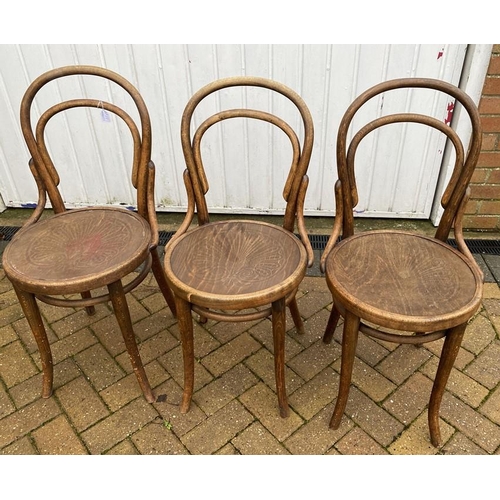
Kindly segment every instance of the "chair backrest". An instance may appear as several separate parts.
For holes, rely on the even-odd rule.
[[[311,155],[313,144],[313,122],[310,112],[302,98],[295,92],[286,86],[278,82],[264,78],[256,77],[230,77],[215,81],[205,86],[195,93],[186,105],[182,118],[181,127],[181,140],[188,173],[188,181],[191,185],[199,224],[206,224],[209,220],[206,197],[209,187],[202,159],[201,140],[207,130],[213,125],[224,120],[240,117],[261,120],[271,123],[282,130],[290,140],[292,151],[292,161],[283,191],[283,196],[286,202],[286,206],[283,225],[285,229],[293,231],[297,215],[300,219],[303,209],[303,203],[308,180],[306,175]],[[298,135],[289,124],[279,117],[267,112],[253,109],[233,109],[217,112],[202,122],[192,136],[194,113],[201,101],[211,94],[230,87],[258,87],[268,89],[284,96],[293,103],[299,112],[303,126],[301,133],[303,140],[299,141]]]
[[[130,131],[133,143],[133,154],[131,174],[132,184],[137,190],[137,210],[147,221],[155,217],[153,200],[154,180],[154,165],[151,160],[151,127],[149,114],[143,99],[136,88],[128,81],[118,74],[105,68],[82,65],[73,65],[49,70],[34,80],[26,91],[21,102],[20,117],[22,131],[31,156],[29,164],[38,186],[39,195],[38,214],[45,206],[47,193],[55,213],[64,212],[66,208],[59,188],[60,178],[46,144],[46,127],[50,119],[59,113],[74,108],[96,108],[99,113],[112,113],[121,118]],[[138,126],[130,114],[114,104],[105,101],[101,96],[95,99],[84,97],[60,101],[42,112],[36,123],[32,126],[32,116],[35,110],[40,109],[40,104],[44,99],[35,99],[40,90],[48,83],[61,78],[86,75],[99,77],[122,87],[131,98],[139,116],[140,125]]]
[[[480,153],[482,134],[478,109],[472,99],[464,91],[449,83],[435,79],[419,78],[402,78],[384,82],[370,88],[357,97],[345,112],[340,124],[337,137],[337,167],[339,180],[336,186],[337,214],[342,220],[342,238],[348,237],[354,233],[354,210],[359,201],[355,177],[355,158],[357,149],[362,140],[371,132],[383,126],[394,123],[418,123],[434,128],[446,135],[448,139],[447,143],[453,146],[455,153],[455,159],[453,171],[441,200],[441,204],[444,210],[435,234],[435,238],[446,241],[453,225],[461,230],[461,220],[468,197],[468,186]],[[396,113],[378,117],[356,130],[351,130],[355,115],[368,101],[378,95],[399,89],[409,89],[411,88],[430,89],[446,94],[455,100],[453,114],[457,114],[457,103],[461,104],[469,116],[471,128],[471,134],[468,146],[463,144],[459,136],[450,125],[448,119],[439,119],[435,117],[411,112]]]

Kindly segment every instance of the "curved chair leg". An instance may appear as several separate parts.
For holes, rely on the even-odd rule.
[[[441,438],[439,424],[439,409],[447,382],[458,353],[467,324],[463,324],[449,330],[446,335],[442,351],[431,394],[428,412],[428,420],[432,445],[439,447],[441,443]]]
[[[295,326],[298,333],[300,334],[304,334],[305,332],[304,325],[301,317],[300,314],[295,295],[292,300],[290,302],[288,306]]]
[[[285,299],[283,298],[272,303],[272,324],[274,347],[274,354],[275,374],[279,408],[281,417],[285,418],[289,416],[289,408],[287,400],[285,378],[285,343],[286,321],[286,312]]]
[[[176,296],[177,315],[181,338],[183,355],[184,373],[184,384],[183,395],[180,409],[181,413],[188,413],[194,388],[194,351],[193,328],[193,322],[190,303]]]
[[[135,338],[129,310],[121,281],[118,281],[108,285],[108,288],[115,315],[122,333],[132,366],[144,395],[147,401],[152,404],[155,401],[155,397],[152,391],[143,366]]]
[[[327,344],[331,343],[332,338],[337,325],[340,318],[340,313],[333,303],[332,308],[326,328],[323,337],[323,342]]]
[[[43,321],[34,295],[30,293],[22,291],[14,286],[15,291],[29,325],[35,338],[40,354],[43,374],[42,391],[42,397],[46,398],[51,397],[53,385],[53,362],[49,343]]]
[[[157,248],[155,248],[151,251],[152,259],[152,271],[163,295],[174,317],[177,317],[176,309],[176,305],[173,294],[166,280],[163,268],[158,253]]]
[[[341,368],[340,375],[339,390],[335,408],[330,423],[330,428],[335,429],[339,427],[347,402],[351,381],[359,330],[360,318],[346,310],[342,340]]]
[[[93,306],[86,306],[85,309],[88,315],[91,316],[95,314],[95,307]],[[81,293],[81,297],[84,299],[88,299],[92,297],[90,291],[86,291]]]

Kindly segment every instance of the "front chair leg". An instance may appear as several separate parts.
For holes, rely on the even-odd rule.
[[[193,328],[193,322],[191,310],[191,304],[180,297],[175,297],[176,302],[177,314],[182,346],[184,370],[184,386],[180,412],[186,414],[189,410],[194,388],[194,351]]]
[[[134,372],[138,380],[140,386],[146,399],[150,403],[155,402],[155,397],[152,391],[144,369],[135,338],[129,310],[121,281],[116,281],[108,286],[111,301],[113,306],[114,312],[121,330]]]
[[[285,343],[286,321],[286,312],[285,299],[283,298],[272,303],[272,324],[274,347],[274,354],[275,374],[279,408],[281,417],[285,418],[289,416],[289,408],[287,400],[285,378]]]
[[[38,347],[41,358],[43,376],[42,389],[42,397],[45,398],[51,397],[53,385],[53,362],[49,342],[40,312],[34,295],[19,289],[15,286],[13,286],[25,316],[32,331]]]
[[[339,389],[336,405],[330,423],[330,428],[335,429],[339,427],[342,417],[346,407],[351,381],[359,330],[360,318],[346,310],[345,316],[342,342],[341,365]]]
[[[428,420],[432,445],[439,447],[441,443],[441,437],[439,425],[439,412],[440,406],[446,385],[453,366],[459,351],[466,327],[465,323],[449,330],[446,335],[439,362],[431,394],[428,412]]]

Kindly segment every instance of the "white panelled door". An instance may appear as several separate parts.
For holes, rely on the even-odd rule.
[[[0,45],[0,194],[7,207],[32,206],[36,201],[36,187],[27,164],[29,157],[20,131],[18,114],[22,95],[31,81],[49,68],[72,64],[87,64],[104,66],[121,74],[137,86],[149,107],[153,130],[153,159],[157,167],[156,200],[158,211],[184,211],[187,202],[182,181],[184,166],[180,142],[180,122],[183,109],[190,96],[202,86],[218,78],[235,75],[263,76],[277,80],[296,90],[309,105],[315,124],[315,143],[309,172],[310,182],[305,209],[307,215],[334,215],[333,185],[336,179],[335,150],[336,131],[341,117],[350,102],[369,86],[391,78],[415,76],[439,78],[458,85],[464,64],[467,45],[93,45]],[[203,151],[210,188],[208,200],[211,212],[254,213],[280,213],[284,206],[282,191],[291,155],[286,140],[266,123],[240,121],[232,132],[225,122],[208,131]],[[381,130],[362,146],[358,173],[360,197],[359,214],[366,216],[427,218],[430,214],[442,163],[444,143],[442,138],[416,126]],[[127,132],[113,119],[105,120],[99,111],[75,110],[74,114],[53,124],[55,136],[48,144],[61,175],[61,188],[67,205],[74,207],[99,204],[135,204],[129,180],[130,153]],[[272,98],[258,89],[232,89],[216,97],[210,96],[205,105],[211,111],[247,104],[279,114],[296,123],[298,118],[279,95]],[[375,115],[401,103],[409,110],[421,105],[444,121],[450,117],[453,104],[442,98],[406,90],[396,97],[397,103],[381,98],[374,101],[371,112]],[[85,85],[75,76],[43,95],[47,102],[71,95],[81,87],[87,95],[105,100],[122,99],[120,94],[97,80]],[[230,134],[230,141],[220,141],[221,134]],[[257,139],[256,143],[247,147],[248,139]]]

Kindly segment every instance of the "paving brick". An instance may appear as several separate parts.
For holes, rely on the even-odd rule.
[[[209,384],[205,386],[196,393],[196,400],[199,407],[203,410],[206,415],[210,416],[230,402],[233,399],[239,396],[256,383],[258,379],[254,376],[250,370],[243,365],[239,364],[223,374],[221,377],[216,379]]]
[[[263,383],[259,383],[244,393],[239,399],[245,406],[280,442],[285,439],[301,426],[303,422],[301,418],[291,409],[288,418],[281,418],[278,406],[277,395],[272,391]]]
[[[382,447],[359,427],[356,427],[351,430],[335,444],[336,449],[340,451],[342,455],[386,455],[387,451]]]
[[[465,369],[465,373],[478,381],[482,384],[490,389],[494,388],[500,381],[500,365],[499,361],[500,357],[500,341],[494,341],[482,351],[476,359]]]
[[[476,412],[470,407],[452,395],[445,393],[441,407],[441,417],[444,419],[487,452],[492,454],[500,445],[500,426],[493,423],[485,417]]]
[[[494,328],[485,316],[479,314],[468,324],[462,343],[464,348],[477,355],[497,336]]]
[[[178,346],[159,358],[158,360],[171,376],[180,386],[184,387],[184,378],[183,359],[181,346]],[[214,377],[200,362],[195,362],[194,371],[194,390],[195,392],[212,381]]]
[[[500,425],[500,387],[497,387],[489,396],[485,403],[481,407],[479,411],[487,417],[493,422]]]
[[[34,336],[30,328],[26,319],[23,317],[18,320],[11,323],[12,326],[16,332],[16,333],[28,352],[31,354],[38,351],[38,347],[35,340]],[[59,340],[58,338],[49,325],[45,324],[45,328],[50,345]]]
[[[392,392],[394,391],[397,386],[392,382],[358,358],[355,358],[355,362],[353,368],[352,379],[352,383],[377,402],[380,402]],[[340,373],[341,360],[339,358],[332,366]]]
[[[57,390],[56,394],[61,404],[72,423],[75,428],[80,432],[86,429],[100,420],[108,416],[110,412],[105,405],[94,389],[85,378],[81,376]]]
[[[51,327],[60,339],[64,338],[76,332],[81,329],[99,321],[101,318],[109,314],[109,311],[103,308],[96,308],[96,314],[89,316],[84,309],[80,309],[58,321],[51,323]]]
[[[99,391],[112,384],[124,376],[124,372],[119,367],[114,360],[102,346],[101,344],[97,344],[77,354],[74,358],[87,377]]]
[[[456,395],[466,403],[473,407],[478,407],[488,394],[488,390],[482,385],[466,374],[454,368],[452,370],[446,386],[447,390]],[[425,373],[434,381],[438,365],[438,359],[432,359],[426,365],[422,372]]]
[[[313,455],[322,454],[332,447],[335,442],[345,433],[349,424],[347,422],[342,424],[337,430],[331,430],[328,426],[334,406],[330,405],[326,407],[313,418],[298,429],[293,435],[286,439],[284,443],[293,455]]]
[[[131,439],[134,444],[141,455],[180,455],[189,454],[188,451],[181,442],[169,428],[165,426],[163,420],[157,419],[147,425],[132,436]]]
[[[82,440],[92,454],[101,454],[114,446],[143,427],[156,418],[158,414],[155,410],[152,405],[148,404],[143,398],[139,398],[96,424],[81,434]]]
[[[15,331],[12,326],[9,324],[0,329],[0,348],[18,339],[18,337]]]
[[[487,453],[460,432],[456,432],[441,450],[442,453],[448,455],[487,455]]]
[[[345,413],[343,418],[349,418],[353,420],[368,434],[384,447],[388,446],[403,429],[403,425],[385,410],[376,404],[369,398],[355,387],[351,386]]]
[[[268,327],[271,332],[271,323],[268,321],[263,319],[250,322],[217,322],[213,324],[208,324],[207,331],[221,343],[227,343],[244,332],[248,331],[257,324],[262,324]]]
[[[138,455],[140,454],[133,444],[132,444],[128,438],[115,446],[111,448],[111,449],[104,453],[104,455],[126,455],[124,456],[133,455]]]
[[[66,418],[61,415],[56,418],[39,429],[33,432],[33,437],[40,453],[44,455],[72,455],[89,454],[80,441],[75,431],[71,426]]]
[[[415,373],[385,401],[382,406],[406,426],[408,425],[427,407],[432,389],[432,380],[419,373]]]
[[[263,426],[259,422],[255,422],[244,430],[232,440],[232,444],[241,455],[285,455],[289,454],[285,447]]]
[[[173,325],[176,321],[171,312],[167,307],[155,313],[143,315],[140,321],[135,321],[133,325],[134,331],[137,337],[142,341],[147,339]]]
[[[0,455],[34,455],[38,454],[38,450],[34,447],[30,439],[26,437],[24,437],[0,450]]]
[[[305,383],[298,389],[289,396],[289,403],[294,410],[303,418],[307,421],[309,420],[337,397],[339,376],[332,368],[328,367],[321,372],[309,381]]]
[[[266,349],[262,348],[244,361],[245,365],[249,367],[252,371],[272,389],[276,389],[274,359],[273,354]],[[285,379],[287,394],[290,394],[304,383],[303,379],[295,373],[295,371],[289,368],[288,365],[285,365]]]
[[[2,448],[27,434],[55,417],[61,413],[61,411],[53,397],[48,399],[40,399],[28,406],[0,420],[0,448]]]
[[[195,357],[200,358],[205,356],[217,349],[221,344],[207,329],[201,326],[196,322],[194,322],[194,347]],[[177,323],[169,327],[169,330],[180,345],[180,334]]]
[[[288,362],[288,365],[302,377],[306,381],[311,379],[340,357],[340,347],[336,344],[326,344],[321,340],[317,340],[315,343],[305,349],[298,355]]]
[[[10,414],[14,412],[16,408],[10,399],[8,393],[0,387],[0,419],[1,419]]]
[[[218,376],[227,371],[238,363],[242,361],[260,348],[260,344],[247,333],[244,333],[203,358],[202,363],[214,376]]]
[[[84,328],[52,344],[51,345],[51,350],[54,362],[54,363],[58,363],[80,352],[97,343],[97,339],[88,328]]]
[[[431,357],[431,355],[427,350],[417,346],[409,344],[402,344],[394,351],[387,356],[377,367],[378,371],[397,384],[401,384],[405,380],[417,369]]]
[[[38,371],[29,354],[24,349],[19,341],[15,341],[0,349],[0,376],[8,387],[13,386],[29,378]]]
[[[435,455],[439,453],[439,449],[434,447],[430,442],[430,438],[427,421],[427,412],[423,412],[409,427],[405,429],[403,433],[387,448],[390,454],[395,455]],[[441,420],[440,425],[441,436],[444,443],[448,440],[453,432],[453,429]]]
[[[212,454],[218,450],[234,437],[243,431],[253,420],[253,417],[238,401],[234,400],[182,437],[181,440],[191,454]]]

